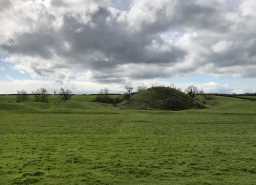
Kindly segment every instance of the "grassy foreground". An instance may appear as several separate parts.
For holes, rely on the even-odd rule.
[[[208,102],[209,108],[202,110],[193,110],[177,112],[159,111],[146,111],[124,110],[91,102],[92,97],[77,96],[67,103],[61,103],[54,101],[48,104],[33,103],[17,104],[13,97],[0,97],[0,185],[28,185],[32,184],[45,185],[252,185],[256,184],[256,101],[231,98],[217,97]]]

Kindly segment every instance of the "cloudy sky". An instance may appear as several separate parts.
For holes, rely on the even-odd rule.
[[[90,93],[97,92],[103,88],[108,88],[113,91],[122,91],[125,85],[139,86],[168,85],[174,84],[181,89],[189,85],[194,84],[208,92],[234,93],[235,92],[256,92],[256,0],[126,0],[0,0],[0,93],[14,93],[18,90],[23,89],[30,91],[44,86],[50,90],[61,87],[71,88],[76,93]]]

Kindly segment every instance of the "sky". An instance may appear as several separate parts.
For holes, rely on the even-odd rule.
[[[149,87],[155,85],[175,86],[182,89],[190,85],[194,85],[206,92],[215,93],[235,93],[256,92],[256,0],[250,0],[123,0],[0,0],[0,94],[13,93],[23,89],[29,92],[42,87],[46,88],[51,92],[62,87],[71,89],[75,93],[96,93],[104,88],[108,88],[110,92],[123,92],[125,86],[142,87]]]

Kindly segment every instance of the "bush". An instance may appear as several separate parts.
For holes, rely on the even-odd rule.
[[[60,100],[67,101],[71,99],[73,95],[71,90],[67,89],[61,88],[59,94],[59,95],[61,98],[62,99]]]
[[[47,90],[43,88],[39,89],[34,92],[33,93],[34,97],[34,101],[36,102],[40,102],[47,103],[48,101],[48,97],[49,95]]]
[[[118,97],[111,97],[111,95],[107,95],[99,94],[98,96],[97,94],[95,101],[98,102],[103,103],[116,105],[121,102],[122,102],[122,98]]]
[[[97,95],[95,101],[98,102],[103,103],[116,105],[121,102],[122,102],[123,98],[122,98],[119,96],[109,95],[109,93],[107,89],[102,89],[104,90],[101,90],[100,94]]]
[[[25,90],[20,90],[22,91],[17,91],[16,99],[16,103],[17,101],[18,103],[27,101],[29,98],[29,96]]]

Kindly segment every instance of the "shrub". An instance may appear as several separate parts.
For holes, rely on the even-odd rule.
[[[119,96],[110,95],[107,89],[104,89],[96,96],[95,101],[98,102],[103,103],[116,105],[121,102],[122,102],[123,98]]]
[[[59,95],[61,98],[62,99],[60,100],[67,101],[71,99],[73,95],[71,90],[67,89],[61,88],[59,94]]]
[[[40,88],[42,89],[39,89],[34,92],[33,93],[34,97],[34,101],[36,102],[40,102],[47,103],[48,101],[48,95],[49,97],[48,91],[44,88]]]
[[[95,101],[98,102],[103,103],[116,105],[121,102],[122,102],[122,98],[118,96],[119,97],[111,97],[111,95],[105,95],[99,94],[98,96],[97,94]]]
[[[16,103],[17,101],[18,103],[27,101],[29,98],[29,96],[25,90],[20,90],[22,91],[17,91],[16,99]]]

